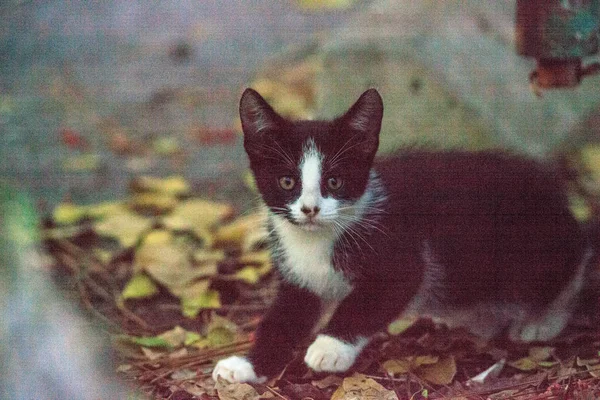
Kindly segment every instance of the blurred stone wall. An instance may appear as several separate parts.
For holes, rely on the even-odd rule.
[[[600,77],[587,78],[578,89],[546,91],[541,99],[530,90],[529,77],[535,62],[516,55],[514,43],[514,24],[515,0],[488,1],[465,0],[432,1],[378,0],[344,26],[317,40],[309,57],[316,66],[306,75],[305,84],[314,85],[313,98],[308,101],[312,116],[330,118],[342,112],[368,87],[377,87],[384,97],[385,107],[381,151],[388,152],[400,146],[413,144],[447,148],[452,147],[480,148],[487,147],[501,147],[535,156],[545,156],[580,142],[595,132],[590,131],[588,122],[600,108]],[[268,67],[259,75],[287,86],[286,71],[293,70]],[[293,60],[293,53],[284,55],[281,60]]]

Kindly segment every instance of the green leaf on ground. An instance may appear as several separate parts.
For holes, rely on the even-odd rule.
[[[156,294],[159,290],[157,286],[150,277],[143,273],[136,273],[129,281],[126,285],[122,292],[121,297],[123,299],[134,299],[145,298],[150,297]]]

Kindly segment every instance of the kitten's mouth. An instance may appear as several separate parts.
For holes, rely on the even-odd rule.
[[[325,226],[324,225],[314,220],[310,219],[307,220],[298,222],[298,225],[302,228],[308,231],[316,231],[321,229]]]

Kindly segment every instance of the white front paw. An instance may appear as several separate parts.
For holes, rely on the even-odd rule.
[[[238,383],[247,382],[260,383],[265,382],[267,378],[263,376],[258,377],[254,371],[252,364],[245,358],[237,356],[232,356],[218,362],[213,371],[212,377],[216,381],[219,376],[229,382],[234,383],[234,382]]]
[[[356,344],[347,343],[333,337],[320,334],[308,348],[304,361],[312,369],[318,372],[322,371],[331,372],[343,372],[349,369],[354,363],[357,356],[367,343],[367,339],[362,338],[358,340]]]

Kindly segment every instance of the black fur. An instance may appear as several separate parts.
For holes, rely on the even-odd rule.
[[[378,176],[386,200],[366,211],[364,218],[375,222],[359,227],[360,241],[350,232],[336,242],[333,260],[334,268],[344,273],[353,286],[351,293],[343,299],[323,333],[351,343],[358,338],[372,335],[402,313],[417,293],[423,281],[428,260],[423,257],[427,250],[444,271],[442,286],[436,294],[447,307],[465,309],[481,303],[518,304],[539,313],[553,301],[573,277],[586,249],[586,241],[581,229],[570,213],[560,178],[547,166],[530,160],[495,152],[434,152],[409,150],[373,163],[384,105],[376,91],[369,91],[343,116],[333,121],[289,121],[282,118],[254,91],[248,89],[242,97],[240,110],[245,136],[244,143],[259,190],[267,206],[276,214],[301,193],[301,182],[290,192],[277,187],[278,177],[290,175],[300,182],[298,167],[306,141],[311,139],[324,156],[323,183],[330,176],[342,177],[344,185],[339,192],[332,192],[322,183],[321,194],[352,203],[362,196],[374,175]],[[260,325],[255,344],[248,357],[258,375],[272,375],[279,371],[290,358],[294,347],[308,337],[321,313],[322,301],[318,295],[284,280],[272,307]],[[347,149],[343,157],[333,160],[345,145]],[[275,234],[272,239],[275,250],[279,239]],[[274,257],[276,268],[282,260]]]

